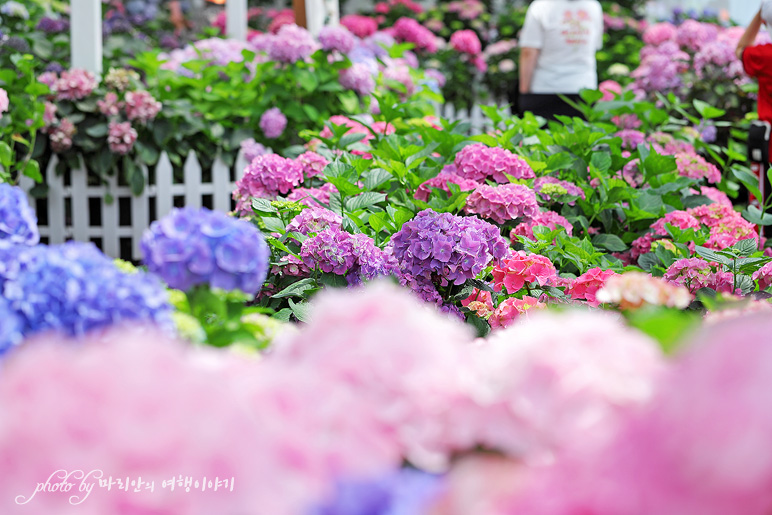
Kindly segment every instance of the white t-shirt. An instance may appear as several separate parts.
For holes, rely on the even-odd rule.
[[[602,46],[604,29],[602,8],[597,0],[535,0],[528,8],[519,41],[520,46],[540,49],[531,85],[531,93],[577,93],[583,88],[597,89],[597,70],[595,54]]]
[[[761,6],[761,17],[765,25],[767,30],[772,38],[772,0],[763,0]]]

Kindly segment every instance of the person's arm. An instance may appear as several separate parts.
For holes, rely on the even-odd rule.
[[[742,54],[746,47],[751,46],[754,42],[760,29],[762,22],[761,11],[760,9],[746,29],[739,41],[735,52],[738,59],[742,59]]]
[[[182,11],[182,8],[179,0],[172,0],[168,2],[168,7],[170,11],[170,20],[175,27],[176,31],[180,32],[187,28],[187,22]]]
[[[524,47],[520,49],[519,72],[519,85],[520,93],[530,93],[533,74],[540,51],[538,48]]]

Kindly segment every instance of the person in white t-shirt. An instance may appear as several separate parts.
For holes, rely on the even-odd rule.
[[[602,48],[604,27],[602,9],[598,0],[535,0],[528,8],[524,25],[520,34],[520,108],[550,118],[557,114],[573,115],[577,113],[559,98],[558,94],[576,98],[580,90],[585,88],[596,89],[598,84],[595,52]]]

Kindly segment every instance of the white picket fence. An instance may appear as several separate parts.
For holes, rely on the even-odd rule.
[[[230,169],[218,156],[210,173],[204,174],[194,153],[189,154],[184,164],[182,182],[174,182],[173,168],[166,153],[162,153],[153,175],[143,168],[144,177],[152,178],[141,196],[134,196],[129,186],[120,184],[115,176],[108,177],[107,184],[90,185],[88,181],[88,174],[83,165],[62,175],[56,173],[57,157],[53,157],[46,170],[45,181],[48,187],[48,196],[42,199],[30,198],[30,203],[37,211],[41,237],[44,243],[56,244],[71,240],[94,242],[107,256],[135,261],[141,260],[140,242],[144,232],[154,220],[162,218],[175,207],[206,207],[225,212],[232,210],[232,193],[247,164],[242,155],[238,155],[234,169]],[[471,133],[483,133],[492,129],[478,104],[469,112],[455,110],[452,105],[438,106],[438,115],[452,121],[459,120],[471,122]],[[19,184],[27,193],[35,184],[25,176]],[[204,176],[212,178],[205,182]]]
[[[145,177],[152,179],[140,196],[134,196],[129,186],[119,184],[115,176],[108,177],[107,184],[89,185],[87,171],[82,166],[63,175],[56,174],[57,157],[53,157],[46,170],[45,181],[48,187],[48,196],[42,199],[30,198],[30,203],[37,211],[40,234],[43,242],[53,244],[74,240],[94,243],[108,256],[136,261],[141,259],[140,242],[144,232],[154,220],[162,218],[175,207],[208,207],[221,211],[232,210],[231,195],[247,163],[239,153],[233,171],[218,157],[214,162],[211,173],[204,174],[195,154],[189,154],[183,166],[183,181],[175,183],[172,164],[166,154],[162,153],[152,175],[144,168]],[[28,193],[35,183],[25,177],[20,182],[20,186]]]

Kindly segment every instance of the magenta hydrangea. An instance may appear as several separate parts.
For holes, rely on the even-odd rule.
[[[423,51],[434,54],[437,50],[437,43],[436,38],[430,30],[422,26],[417,20],[411,18],[403,17],[398,19],[392,28],[394,36],[398,40],[415,44],[416,50]]]
[[[120,155],[124,155],[131,151],[138,136],[137,131],[132,127],[130,122],[123,122],[119,123],[114,121],[109,123],[108,128],[108,133],[107,142],[110,150],[115,153]]]
[[[555,189],[550,190],[549,185],[556,185],[565,190],[565,194],[578,197],[582,199],[586,198],[584,190],[572,182],[561,180],[551,176],[543,176],[535,178],[534,185],[534,191],[543,199],[549,201],[560,201],[558,193],[560,191]],[[572,201],[567,204],[572,206],[576,203]]]
[[[156,100],[149,92],[142,90],[130,91],[125,94],[125,111],[128,119],[133,121],[135,120],[142,123],[146,123],[154,119],[158,114],[162,108],[162,104]]]
[[[113,117],[118,115],[125,104],[120,101],[118,95],[114,92],[108,92],[103,99],[97,101],[97,105],[100,112],[107,117]]]
[[[720,272],[715,272],[711,264],[703,259],[695,257],[696,258],[681,259],[677,260],[670,265],[663,276],[664,279],[678,285],[686,287],[691,293],[695,293],[702,288],[712,288],[718,291],[727,291],[725,273]],[[732,289],[730,284],[727,292],[731,292]]]
[[[319,33],[318,38],[322,48],[327,51],[336,51],[346,55],[353,50],[357,42],[355,37],[345,26],[328,26],[323,27]]]
[[[510,238],[513,242],[517,240],[516,236],[524,236],[530,239],[535,240],[533,229],[536,227],[546,227],[551,230],[555,230],[560,227],[564,228],[567,235],[572,236],[573,227],[566,218],[553,211],[536,212],[536,214],[528,220],[520,223],[510,232]]]
[[[438,188],[450,195],[449,183],[457,185],[461,191],[470,191],[475,189],[481,185],[478,182],[460,177],[454,173],[443,171],[441,173],[419,185],[414,195],[417,200],[428,201],[433,188]]]
[[[336,213],[325,208],[318,206],[305,209],[293,218],[286,226],[286,232],[296,232],[305,235],[313,233],[316,234],[329,227],[340,229],[342,226],[342,217]]]
[[[259,125],[265,136],[270,139],[274,139],[280,137],[286,128],[287,122],[287,118],[276,106],[265,111],[261,116],[259,123]]]
[[[353,34],[360,38],[365,38],[370,36],[378,30],[378,24],[376,20],[368,16],[352,14],[341,17],[340,24],[348,29]]]
[[[680,153],[675,155],[678,173],[683,176],[698,179],[705,179],[711,183],[717,183],[721,181],[721,173],[717,167],[705,160],[702,156],[695,154],[690,154]]]
[[[473,56],[477,56],[481,51],[481,43],[477,35],[473,30],[466,29],[464,30],[459,30],[453,33],[450,38],[450,44],[456,51]]]
[[[772,283],[772,262],[766,264],[754,273],[752,277],[754,280],[758,281],[760,291],[766,290]]]
[[[319,201],[324,204],[329,204],[330,200],[330,194],[337,191],[337,189],[332,183],[324,183],[321,187],[315,188],[310,188],[300,187],[293,190],[286,198],[287,200],[301,203],[309,207],[320,207]]]
[[[80,100],[90,95],[97,86],[97,80],[93,73],[82,69],[75,68],[63,71],[59,77],[53,85],[53,90],[56,94],[57,99],[62,100],[72,100],[70,101]]]
[[[473,214],[477,214],[483,218],[488,218],[500,224],[520,218],[530,219],[537,214],[539,210],[534,191],[528,187],[520,184],[505,184],[496,186],[482,185],[475,189],[466,199],[465,212]]]
[[[648,45],[658,46],[667,41],[676,41],[677,29],[673,24],[668,22],[663,22],[661,23],[657,23],[650,26],[644,31],[642,38],[644,42]]]
[[[315,152],[311,151],[307,151],[297,157],[296,161],[302,166],[305,177],[310,178],[323,175],[324,169],[330,163],[326,158]]]
[[[396,274],[396,264],[393,257],[376,247],[372,238],[364,234],[352,234],[332,225],[302,242],[300,256],[304,265],[310,269],[345,276],[349,285],[356,285],[379,276],[386,276]]]
[[[614,136],[621,138],[623,143],[622,147],[631,150],[637,149],[638,145],[643,144],[646,136],[643,132],[637,130],[631,129],[625,129],[615,133]]]
[[[276,35],[271,40],[268,50],[269,57],[273,60],[285,63],[293,63],[300,60],[304,60],[316,51],[319,47],[310,32],[306,29],[293,24],[288,24],[282,26]]]
[[[303,182],[303,167],[295,161],[273,154],[268,154],[257,157],[248,165],[242,178],[237,181],[233,197],[237,202],[236,210],[242,214],[251,214],[251,197],[259,197],[274,198],[280,194],[286,194]]]
[[[489,147],[481,143],[475,143],[465,147],[457,153],[455,159],[456,173],[463,178],[480,182],[491,179],[499,183],[509,183],[508,175],[518,179],[530,179],[535,177],[533,170],[524,159],[508,150],[498,147]]]

